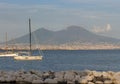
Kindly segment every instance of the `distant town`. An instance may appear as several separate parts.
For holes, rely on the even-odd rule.
[[[110,44],[106,43],[102,44],[104,43],[99,44],[95,44],[85,43],[87,44],[84,43],[82,44],[73,44],[75,45],[68,44],[54,45],[32,45],[32,50],[37,50],[35,49],[44,50],[102,50],[102,49],[104,50],[107,49],[105,50],[110,49],[120,49],[120,44]],[[0,45],[0,49],[3,50],[7,50],[5,49],[10,50],[29,50],[29,44],[13,44],[15,45],[11,44],[13,45],[8,45],[8,47],[7,47],[4,45]]]

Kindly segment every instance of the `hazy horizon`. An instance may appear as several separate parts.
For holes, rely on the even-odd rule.
[[[120,17],[119,7],[120,7],[119,3],[120,1],[116,0],[112,1],[108,0],[99,0],[101,1],[95,0],[38,0],[11,0],[13,1],[7,0],[0,0],[0,30],[1,28],[0,35],[0,42],[5,41],[5,34],[7,31],[8,35],[9,40],[10,39],[19,37],[27,33],[28,31],[28,18],[31,18],[32,22],[32,31],[35,31],[36,29],[44,27],[50,30],[59,30],[64,29],[69,26],[74,25],[81,26],[88,30],[93,32],[97,34],[111,37],[118,38],[120,39],[120,27],[119,29],[120,24],[119,23]]]

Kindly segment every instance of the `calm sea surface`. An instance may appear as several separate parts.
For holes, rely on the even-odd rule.
[[[18,70],[22,69],[27,70],[37,70],[46,71],[51,70],[55,71],[68,70],[84,70],[88,69],[91,70],[106,71],[110,70],[115,71],[120,71],[120,50],[76,50],[72,51],[62,50],[47,50],[42,52],[44,56],[44,57],[42,61],[17,61],[15,60],[11,57],[0,57],[0,70]],[[35,54],[39,52],[38,51],[34,51]]]

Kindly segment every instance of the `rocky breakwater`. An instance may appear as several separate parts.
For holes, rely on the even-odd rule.
[[[108,72],[89,71],[90,70],[82,71],[62,71],[56,72],[50,71],[44,72],[32,70],[30,71],[0,71],[0,84],[2,83],[19,84],[28,84],[26,83],[31,84],[120,84],[120,72],[106,71]]]

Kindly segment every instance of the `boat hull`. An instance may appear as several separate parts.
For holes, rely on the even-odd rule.
[[[12,53],[8,54],[10,53],[6,54],[7,53],[3,54],[0,54],[0,57],[14,57],[19,55],[16,53]]]
[[[43,57],[41,56],[15,56],[14,59],[17,60],[42,60]]]

